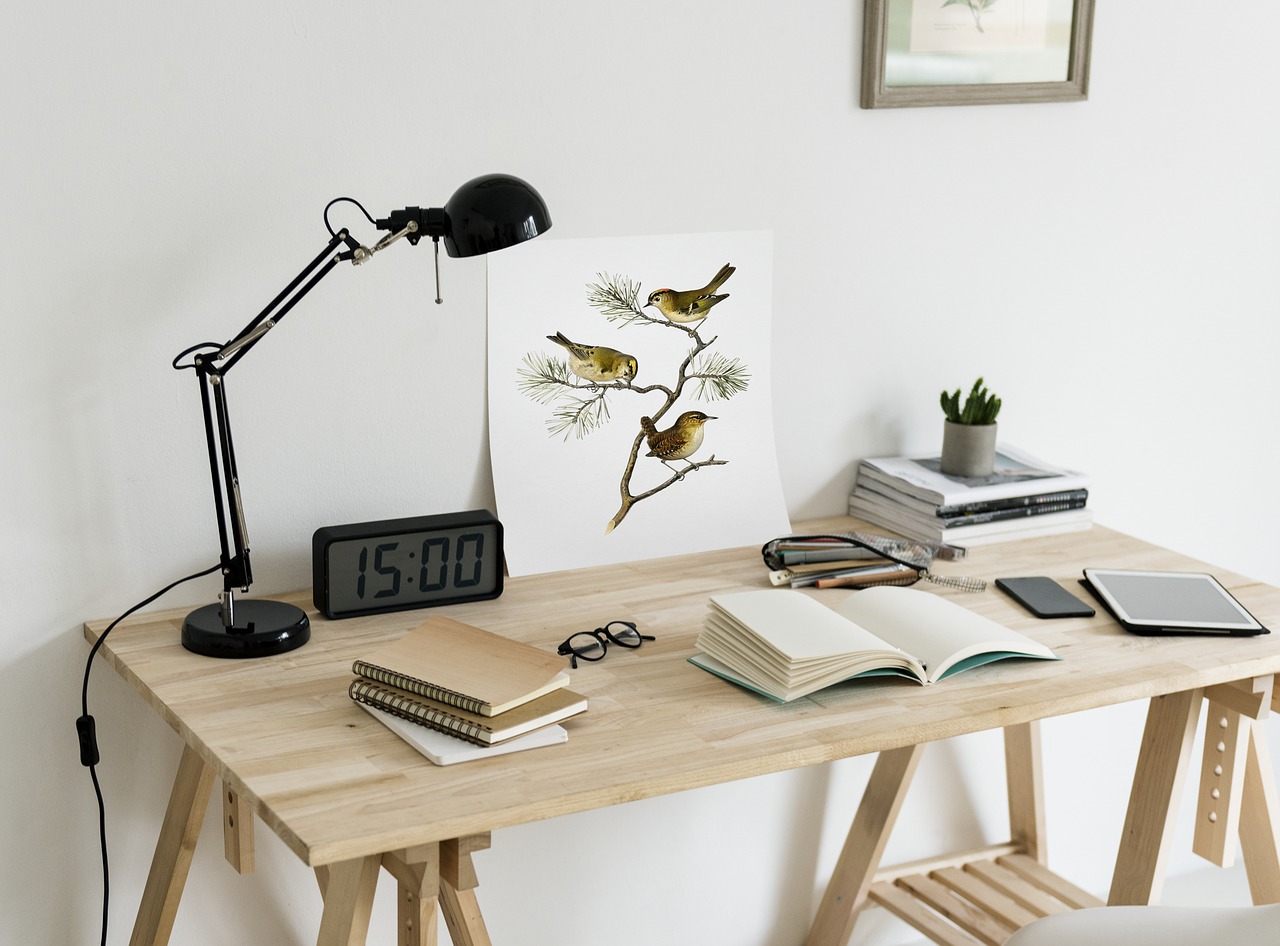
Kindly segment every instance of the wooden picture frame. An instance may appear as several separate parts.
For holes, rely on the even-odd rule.
[[[879,108],[1036,102],[1082,101],[1087,100],[1094,0],[865,0],[861,97],[862,108]]]

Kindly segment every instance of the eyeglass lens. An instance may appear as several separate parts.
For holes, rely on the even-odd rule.
[[[589,632],[581,632],[571,636],[567,642],[567,650],[583,660],[593,661],[602,659],[605,653],[605,643],[594,634]]]
[[[642,638],[634,625],[627,622],[614,621],[600,629],[612,642],[624,647],[635,648],[641,646]]]

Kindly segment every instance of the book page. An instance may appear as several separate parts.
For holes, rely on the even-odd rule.
[[[984,653],[1057,659],[1055,655],[1044,645],[936,594],[914,588],[883,586],[854,592],[834,609],[850,620],[869,628],[923,662],[930,682],[940,680],[952,665]]]
[[[743,592],[711,596],[712,606],[779,654],[785,661],[792,663],[865,651],[893,651],[899,649],[872,633],[854,619],[841,616],[803,593],[789,590],[763,592]]]

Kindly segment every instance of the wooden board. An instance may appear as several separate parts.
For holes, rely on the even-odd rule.
[[[433,766],[351,703],[345,691],[353,658],[391,640],[424,619],[421,611],[328,621],[311,611],[312,642],[288,654],[247,662],[193,656],[178,643],[184,610],[134,616],[115,630],[100,653],[219,775],[225,785],[309,865],[348,863],[372,855],[652,796],[1128,701],[1280,672],[1280,634],[1251,639],[1143,638],[1127,634],[1106,617],[1039,622],[995,589],[977,594],[921,585],[1046,643],[1065,658],[1058,662],[1009,662],[988,666],[929,687],[891,680],[842,684],[790,704],[777,705],[687,664],[710,594],[769,587],[758,547],[512,579],[499,599],[451,606],[449,616],[552,651],[570,634],[623,618],[658,639],[637,650],[610,649],[607,659],[573,670],[571,686],[589,697],[589,712],[567,723],[568,744],[445,768]],[[938,573],[984,577],[1047,574],[1070,586],[1085,566],[1213,571],[1263,624],[1280,627],[1280,591],[1096,526],[1087,532],[981,547],[960,563],[939,562]],[[799,525],[797,532],[859,528],[855,520],[839,518]],[[310,609],[308,590],[278,597]],[[807,592],[832,602],[851,592],[833,589]],[[93,641],[107,621],[86,624],[86,639]],[[347,890],[359,890],[358,873],[343,877]]]

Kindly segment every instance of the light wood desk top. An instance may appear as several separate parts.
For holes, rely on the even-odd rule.
[[[104,657],[305,863],[323,865],[676,791],[1027,722],[1060,714],[1280,672],[1280,634],[1244,639],[1136,637],[1125,633],[1101,611],[1096,618],[1043,621],[1032,618],[992,586],[981,595],[919,584],[1047,643],[1063,660],[996,663],[927,688],[896,680],[845,683],[787,705],[773,703],[687,664],[711,593],[768,587],[767,573],[756,547],[509,580],[501,598],[447,609],[456,618],[553,650],[568,635],[618,619],[633,620],[658,639],[633,652],[612,648],[604,660],[572,671],[572,685],[590,698],[589,712],[569,722],[568,744],[447,767],[434,767],[351,702],[346,693],[352,659],[423,621],[422,611],[330,622],[314,614],[311,643],[287,655],[250,661],[216,660],[187,653],[179,643],[182,610],[138,616],[117,626],[101,651]],[[1045,574],[1073,588],[1083,566],[1213,571],[1264,624],[1280,631],[1280,591],[1102,528],[1091,531],[978,548],[963,562],[938,562],[937,573],[983,577]],[[844,517],[799,524],[797,532],[846,530],[859,524]],[[311,609],[309,593],[279,596]],[[811,593],[834,601],[851,592],[835,589]],[[107,622],[91,622],[85,636],[94,641]]]

